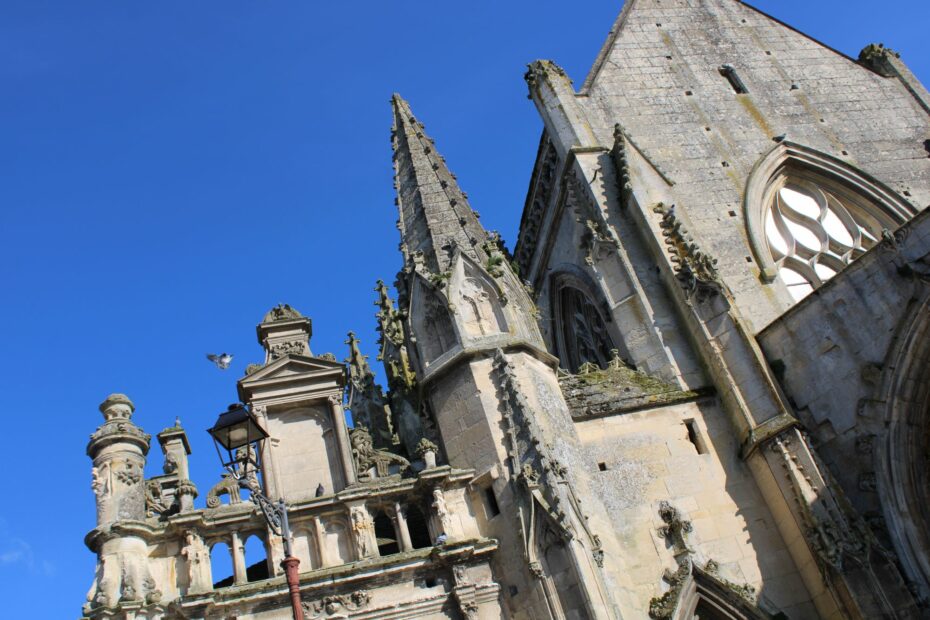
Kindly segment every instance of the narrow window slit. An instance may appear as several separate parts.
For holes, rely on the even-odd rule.
[[[484,487],[484,494],[489,518],[492,518],[501,513],[492,486]]]
[[[746,94],[749,92],[746,86],[737,73],[734,67],[729,64],[724,64],[719,69],[720,74],[726,78],[735,92],[738,94]]]
[[[698,454],[707,454],[708,452],[707,447],[695,422],[692,418],[685,421],[689,441],[695,446]]]

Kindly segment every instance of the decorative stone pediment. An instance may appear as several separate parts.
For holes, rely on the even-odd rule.
[[[345,384],[345,368],[342,363],[324,358],[292,355],[285,355],[240,380],[238,385],[240,398],[243,402],[291,397],[300,394],[324,397],[336,391],[341,392]]]

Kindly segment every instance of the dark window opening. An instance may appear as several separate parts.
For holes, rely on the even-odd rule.
[[[607,466],[605,462],[599,462],[598,465],[598,469],[601,471],[607,471]]]
[[[258,581],[268,579],[270,575],[269,576],[268,564],[266,560],[262,560],[247,567],[246,572],[248,582]]]
[[[431,588],[436,586],[437,584],[437,579],[434,577],[427,577],[425,580],[425,585],[427,588]]]
[[[559,311],[564,351],[560,351],[563,364],[568,371],[576,372],[583,363],[593,363],[604,369],[613,358],[614,345],[607,329],[606,323],[601,312],[585,293],[573,286],[564,286],[559,292]]]
[[[737,73],[734,67],[729,64],[724,64],[719,69],[720,74],[726,78],[735,92],[738,94],[748,94],[748,89]]]
[[[484,495],[485,503],[489,519],[494,517],[501,513],[492,486],[484,487]]]
[[[707,447],[695,422],[693,419],[685,420],[685,423],[689,441],[694,445],[698,454],[707,454],[708,452]]]
[[[374,519],[375,536],[376,536],[379,553],[382,556],[395,554],[399,552],[399,546],[396,537],[396,533],[393,520],[383,512],[379,512]]]
[[[431,547],[432,543],[426,519],[421,511],[416,506],[408,506],[406,510],[406,519],[412,545],[414,549]]]

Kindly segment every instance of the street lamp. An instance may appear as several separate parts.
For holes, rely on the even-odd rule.
[[[264,495],[258,479],[262,466],[260,455],[262,446],[269,435],[246,405],[237,403],[229,406],[228,410],[220,414],[215,424],[207,431],[213,439],[222,465],[238,482],[240,487],[249,491],[249,499],[260,508],[265,519],[273,533],[283,538],[285,556],[281,564],[286,576],[294,620],[304,620],[299,589],[299,559],[292,556],[292,540],[287,518],[286,505],[282,497],[275,503]]]

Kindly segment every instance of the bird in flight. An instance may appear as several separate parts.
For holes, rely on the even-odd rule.
[[[233,355],[224,352],[218,355],[216,354],[207,354],[207,359],[215,364],[219,368],[222,370],[227,370],[233,358]]]

